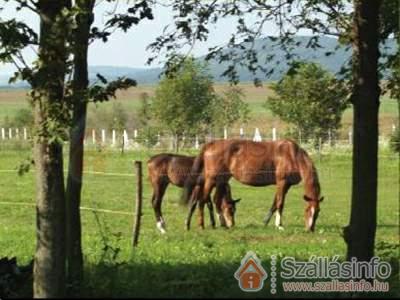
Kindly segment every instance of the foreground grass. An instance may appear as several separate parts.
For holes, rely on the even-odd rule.
[[[242,292],[233,276],[246,252],[252,250],[261,258],[264,267],[269,272],[271,254],[279,257],[290,256],[307,261],[311,255],[324,256],[345,255],[345,245],[341,236],[342,227],[348,223],[350,211],[351,158],[348,153],[327,154],[314,158],[321,179],[322,193],[325,197],[315,234],[304,233],[302,186],[292,187],[288,194],[283,219],[285,230],[280,232],[272,226],[264,226],[262,220],[271,204],[275,190],[273,186],[264,188],[251,188],[232,181],[233,197],[243,199],[238,206],[235,228],[230,230],[220,228],[200,230],[195,224],[189,232],[184,230],[185,209],[178,204],[180,189],[173,187],[169,188],[164,199],[163,212],[167,222],[168,234],[162,235],[156,230],[153,213],[150,203],[151,189],[147,180],[147,171],[144,164],[144,205],[139,248],[131,249],[131,232],[134,216],[125,213],[134,213],[135,183],[133,160],[146,160],[154,153],[145,151],[139,152],[129,152],[124,155],[109,151],[86,151],[85,177],[82,207],[116,211],[121,213],[107,213],[82,210],[83,230],[83,245],[86,267],[84,296],[91,297],[105,296],[120,297],[139,296],[150,297],[271,297],[268,278],[264,288],[261,292],[250,294]],[[20,263],[27,263],[32,259],[35,249],[35,196],[33,171],[20,178],[15,172],[0,172],[0,202],[14,204],[0,204],[0,236],[1,256],[17,256]],[[391,293],[382,296],[399,296],[398,256],[399,242],[399,182],[398,157],[383,150],[379,162],[379,205],[376,255],[391,262],[394,269],[390,279]],[[0,160],[0,170],[11,170],[30,154],[27,150],[16,151],[2,149]],[[324,294],[331,297],[346,296],[337,294]],[[283,295],[278,281],[278,295]],[[298,293],[284,296],[305,296]],[[114,174],[107,176],[101,172]]]

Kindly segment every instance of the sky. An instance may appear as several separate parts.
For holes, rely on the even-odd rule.
[[[137,26],[131,29],[126,33],[118,31],[111,35],[107,44],[97,40],[90,46],[88,62],[92,66],[96,65],[109,66],[134,67],[147,68],[146,62],[149,57],[149,53],[146,49],[147,45],[154,41],[162,32],[165,26],[169,24],[173,21],[171,9],[163,6],[158,6],[154,12],[154,20],[144,20]],[[191,54],[197,57],[206,54],[209,47],[220,44],[222,40],[226,40],[233,33],[235,29],[230,19],[222,19],[216,26],[212,27],[211,33],[207,42],[201,44],[197,43],[193,49]],[[0,18],[4,20],[15,18],[28,24],[38,32],[39,27],[39,17],[27,9],[16,12],[12,1],[8,2],[0,0],[0,7],[4,8],[0,13]],[[117,5],[109,3],[103,0],[98,0],[95,9],[95,19],[94,26],[101,26],[107,18],[106,15],[107,11],[114,10],[117,12],[123,11],[127,8],[126,0],[117,2]],[[0,75],[11,74],[15,69],[13,65],[0,65]],[[32,62],[36,56],[35,52],[31,49],[27,49],[24,53],[24,57],[28,62]],[[265,34],[274,35],[278,34],[275,24],[268,24]],[[158,60],[149,67],[155,67],[160,66],[162,60]]]

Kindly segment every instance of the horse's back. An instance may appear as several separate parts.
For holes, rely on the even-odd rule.
[[[299,146],[293,140],[285,140],[258,142],[243,140],[219,140],[208,144],[208,146],[204,153],[206,162],[206,171],[213,173],[215,177],[220,174],[225,174],[225,177],[233,176],[237,180],[245,184],[255,186],[263,186],[276,183],[277,175],[279,180],[288,177],[294,178],[291,172],[298,173],[296,163],[292,160]]]
[[[194,157],[175,154],[167,153],[162,153],[151,157],[147,162],[149,173],[150,180],[156,182],[164,181],[165,182],[169,182],[177,186],[182,187],[188,174],[189,174],[194,160]]]
[[[168,177],[171,183],[179,187],[183,187],[185,183],[185,181],[187,177],[190,173],[195,157],[179,155],[174,155],[171,159],[169,164],[168,167]]]

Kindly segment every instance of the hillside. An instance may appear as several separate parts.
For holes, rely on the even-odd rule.
[[[350,59],[350,51],[344,47],[340,47],[336,39],[327,37],[320,37],[320,42],[321,48],[313,49],[305,47],[310,37],[301,36],[295,37],[295,42],[300,44],[293,52],[299,59],[307,61],[317,62],[333,73],[338,72],[342,66]],[[129,77],[137,80],[139,84],[153,84],[158,82],[161,68],[136,68],[109,66],[89,66],[89,75],[91,82],[96,81],[96,74],[99,73],[110,80],[123,76]],[[267,56],[273,55],[274,59],[266,64],[267,69],[274,68],[275,72],[267,79],[261,72],[255,75],[262,80],[278,80],[286,71],[288,67],[286,61],[284,52],[277,44],[266,39],[256,40],[255,49],[258,53],[258,58],[259,62],[265,62]],[[209,62],[209,71],[216,81],[223,82],[228,80],[220,76],[229,64],[227,63],[219,63],[215,60]],[[248,82],[254,80],[254,75],[248,71],[245,67],[238,67],[238,71],[239,77],[242,82]],[[9,87],[8,80],[9,75],[0,75],[0,87],[15,88],[20,88],[26,86],[26,83],[21,82]],[[392,53],[397,47],[395,40],[389,40],[387,49],[381,49],[381,52]],[[329,56],[325,55],[326,51],[334,53]],[[199,57],[198,60],[204,60],[204,57]]]

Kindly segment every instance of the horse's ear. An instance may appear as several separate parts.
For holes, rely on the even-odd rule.
[[[321,197],[319,200],[319,202],[322,202],[324,199],[324,197]]]
[[[241,198],[234,200],[233,201],[235,204],[241,201]]]
[[[303,196],[304,200],[308,202],[308,201],[312,201],[312,199],[305,195]]]

